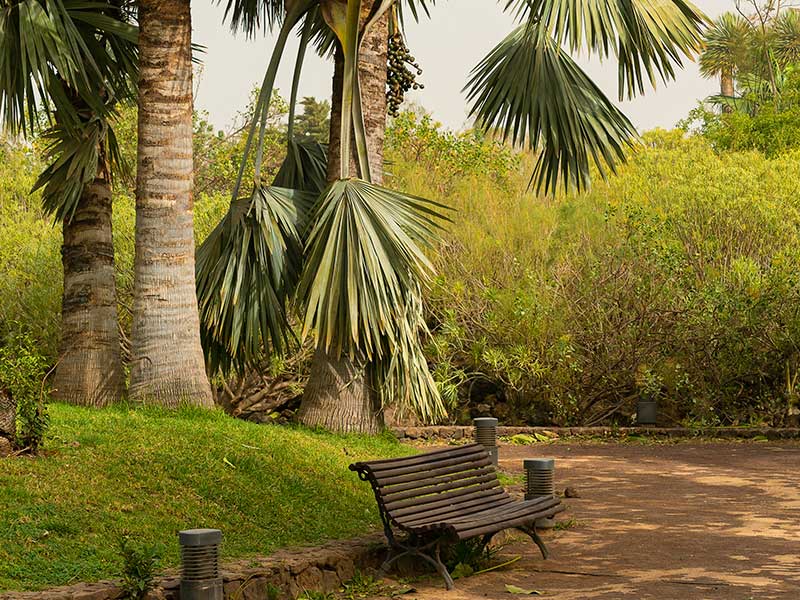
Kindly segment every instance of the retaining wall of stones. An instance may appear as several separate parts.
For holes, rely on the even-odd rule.
[[[772,440],[800,439],[800,428],[734,427],[714,427],[695,429],[684,428],[638,427],[613,428],[609,427],[570,427],[562,428],[497,426],[498,437],[510,437],[520,434],[531,435],[538,434],[553,438],[573,437],[578,438],[602,438],[617,439],[632,435],[659,438],[693,438],[742,439],[765,438]],[[434,426],[430,427],[399,427],[392,430],[398,439],[412,441],[416,440],[445,441],[472,440],[474,430],[473,426]]]
[[[328,543],[320,547],[299,549],[283,550],[264,558],[247,559],[224,565],[221,572],[224,582],[224,593],[226,600],[271,600],[276,596],[281,600],[294,599],[306,590],[328,592],[336,590],[353,577],[356,570],[365,571],[376,568],[386,553],[382,535],[375,534],[367,537]],[[89,584],[79,584],[36,592],[0,593],[0,600],[116,600],[122,596],[119,581],[102,581]],[[154,589],[148,596],[148,600],[179,600],[180,577],[176,571],[158,579]]]

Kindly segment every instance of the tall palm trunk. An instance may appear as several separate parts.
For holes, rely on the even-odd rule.
[[[371,387],[365,375],[364,367],[345,357],[337,359],[318,349],[313,358],[309,380],[305,389],[299,414],[300,421],[309,426],[318,426],[337,432],[377,433],[384,427],[383,415],[376,391]],[[370,30],[364,40],[359,59],[359,70],[372,182],[383,183],[383,148],[386,120],[386,93],[388,38],[388,19],[385,15]],[[340,177],[340,152],[341,94],[343,83],[344,60],[341,51],[337,50],[334,70],[328,170],[329,181]],[[365,17],[371,10],[374,2],[366,1],[362,9]],[[351,160],[351,173],[357,173],[354,155]]]
[[[198,308],[195,290],[195,265],[192,202],[192,108],[191,16],[189,0],[139,0],[140,57],[135,269],[130,396],[136,402],[174,407],[184,404],[211,407],[213,403],[200,341]]]
[[[724,69],[720,75],[720,92],[722,96],[732,98],[734,95],[734,81],[731,69]],[[728,105],[723,105],[722,110],[725,113],[730,113],[733,111],[733,107]]]
[[[62,253],[64,284],[62,304],[62,323],[60,356],[53,379],[54,394],[59,400],[78,405],[100,407],[116,402],[122,394],[124,380],[122,368],[117,313],[112,232],[112,199],[110,181],[105,168],[101,166],[95,180],[85,187],[72,219],[64,222]]]

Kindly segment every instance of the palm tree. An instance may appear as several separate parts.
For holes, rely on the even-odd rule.
[[[134,402],[172,407],[181,405],[212,406],[213,400],[205,369],[200,337],[197,299],[195,295],[195,254],[193,228],[192,77],[191,18],[189,0],[138,0],[140,70],[139,77],[137,173],[133,320],[131,338],[130,397]]]
[[[704,48],[699,61],[701,75],[708,77],[720,77],[720,95],[724,98],[733,98],[735,94],[734,80],[737,70],[741,68],[748,55],[751,44],[751,26],[744,18],[737,14],[728,12],[719,17],[706,32],[704,42]],[[730,112],[733,108],[728,104],[724,104],[722,109],[726,112]]]
[[[381,407],[393,402],[416,410],[425,421],[440,418],[444,410],[419,342],[426,329],[422,317],[422,291],[433,270],[422,249],[434,242],[446,207],[381,187],[382,163],[381,150],[386,114],[385,91],[388,30],[402,31],[404,11],[418,16],[427,6],[418,0],[295,0],[285,14],[282,2],[248,3],[230,0],[228,10],[233,26],[252,32],[256,27],[281,24],[281,30],[261,94],[266,106],[287,35],[298,24],[315,33],[319,50],[336,49],[328,186],[317,195],[306,237],[291,229],[271,227],[269,214],[288,214],[287,206],[294,206],[295,224],[304,222],[299,198],[256,179],[250,199],[239,198],[240,180],[235,187],[231,211],[214,243],[202,248],[198,288],[207,336],[226,349],[233,367],[253,359],[258,348],[280,352],[284,341],[264,327],[265,322],[288,326],[284,300],[296,296],[305,333],[316,332],[317,352],[301,413],[302,422],[341,431],[373,431],[381,426]],[[563,183],[581,190],[589,184],[591,166],[613,171],[637,138],[634,128],[570,58],[564,47],[574,50],[584,47],[606,59],[613,51],[619,60],[620,96],[644,92],[644,80],[672,79],[676,65],[699,49],[703,14],[684,0],[659,3],[595,0],[577,4],[567,0],[512,0],[503,4],[520,23],[475,69],[467,86],[474,116],[483,128],[501,131],[506,139],[540,153],[533,179],[538,188],[551,191]],[[263,236],[272,252],[259,257],[251,248],[234,243]],[[284,269],[296,247],[305,244],[305,259],[300,268]],[[264,126],[255,119],[251,133]]]
[[[124,380],[119,344],[111,218],[111,187],[113,170],[120,166],[112,125],[115,103],[135,98],[136,50],[137,32],[128,6],[120,3],[90,4],[74,0],[24,0],[6,4],[0,14],[0,102],[5,127],[15,134],[33,134],[40,128],[40,112],[49,114],[49,128],[42,134],[49,142],[48,155],[52,162],[41,174],[34,189],[42,189],[44,208],[63,224],[63,259],[64,281],[60,354],[54,377],[54,394],[61,400],[79,405],[102,406],[118,400],[123,390]]]

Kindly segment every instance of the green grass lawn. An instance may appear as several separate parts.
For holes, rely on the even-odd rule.
[[[91,410],[52,404],[51,424],[43,457],[0,460],[0,590],[32,589],[117,576],[121,567],[116,543],[124,531],[146,541],[166,544],[165,566],[178,565],[177,530],[198,527],[220,528],[223,532],[223,559],[265,554],[284,546],[310,544],[364,533],[379,522],[371,489],[346,467],[355,460],[406,454],[412,451],[388,437],[338,436],[295,428],[256,425],[230,418],[221,413],[185,410],[176,414],[152,410],[105,409]]]

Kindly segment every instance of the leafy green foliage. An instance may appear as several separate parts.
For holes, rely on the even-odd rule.
[[[792,394],[786,384],[800,364],[795,350],[800,323],[794,313],[800,290],[793,265],[799,249],[797,204],[799,157],[793,152],[771,160],[755,152],[718,154],[700,138],[685,139],[683,132],[653,132],[644,136],[645,145],[617,175],[585,196],[564,196],[548,201],[531,197],[518,170],[492,165],[485,175],[465,174],[441,191],[429,176],[430,163],[416,159],[418,146],[404,133],[396,138],[391,127],[387,137],[393,177],[388,184],[434,198],[446,197],[456,210],[455,222],[433,260],[439,274],[426,298],[427,322],[433,334],[425,350],[439,384],[459,388],[449,407],[453,420],[469,420],[469,401],[481,402],[474,383],[489,379],[497,386],[495,406],[511,422],[571,424],[602,422],[629,423],[647,368],[652,376],[648,389],[658,386],[664,415],[676,422],[785,424]]]
[[[760,105],[755,97],[746,96],[733,102],[732,106],[738,109],[728,112],[713,111],[702,105],[692,111],[688,117],[678,125],[685,129],[697,131],[707,139],[716,150],[745,152],[756,149],[772,159],[790,150],[800,148],[800,68],[792,67],[786,71],[785,75],[781,80],[781,94],[779,102],[770,102]]]
[[[49,425],[49,419],[47,407],[47,396],[49,392],[45,380],[47,369],[46,361],[37,350],[35,343],[29,336],[23,333],[13,333],[6,338],[0,346],[0,388],[10,391],[17,405],[17,446],[37,453],[43,441]]]
[[[123,534],[118,542],[122,565],[122,587],[123,597],[132,600],[143,600],[151,589],[165,550],[163,544],[150,544],[136,539],[128,534]]]

